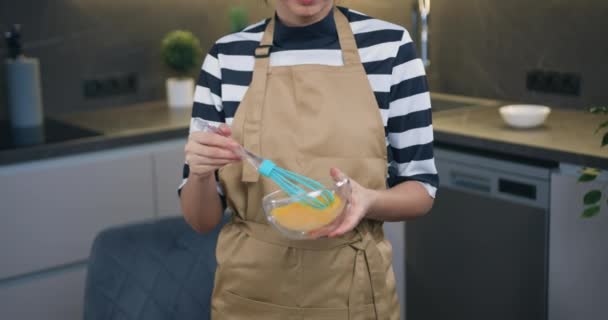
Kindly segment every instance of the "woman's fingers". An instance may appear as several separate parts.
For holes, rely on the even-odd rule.
[[[227,125],[225,124],[221,124],[218,129],[220,134],[225,137],[231,137],[232,133],[232,132],[231,128]]]
[[[345,208],[345,212],[344,212],[337,217],[333,222],[328,225],[312,231],[308,234],[315,239],[328,236],[330,232],[331,232],[340,226],[346,215],[348,208]]]
[[[189,166],[207,166],[220,167],[233,162],[235,161],[231,159],[222,159],[205,157],[195,154],[190,154],[186,156],[186,162],[187,162]]]
[[[188,154],[192,154],[204,157],[216,159],[232,160],[233,161],[238,160],[241,158],[231,150],[212,146],[203,145],[196,142],[191,144],[187,145],[186,152]]]
[[[338,237],[356,228],[359,223],[365,215],[367,210],[366,199],[363,195],[365,190],[358,184],[354,181],[351,180],[352,191],[346,208],[343,214],[343,218],[329,226],[329,230],[323,230],[328,237]],[[337,168],[331,168],[330,173],[331,177],[336,181],[343,181],[349,177]]]
[[[340,225],[336,228],[330,232],[329,231],[328,237],[332,238],[333,237],[337,237],[342,235],[352,230],[357,226],[361,219],[361,217],[360,219],[361,213],[359,212],[352,212],[348,215],[347,215]]]
[[[239,146],[233,139],[229,138],[232,133],[228,126],[223,125],[219,127],[218,133],[206,132],[200,131],[192,132],[185,147],[185,159],[190,168],[190,172],[199,175],[206,175],[230,163],[241,160],[241,157],[234,152]]]
[[[190,135],[190,139],[202,145],[213,146],[221,148],[229,149],[233,149],[238,148],[238,144],[232,139],[228,137],[213,133],[198,131],[200,132],[192,132]],[[230,128],[221,127],[221,133],[230,133]]]
[[[331,168],[330,170],[330,174],[334,181],[338,182],[348,178],[342,171],[337,168]]]

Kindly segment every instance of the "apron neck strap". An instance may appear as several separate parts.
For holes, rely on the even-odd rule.
[[[361,65],[361,62],[356,41],[349,22],[347,18],[338,8],[334,8],[334,17],[335,21],[340,44],[342,50],[342,54],[345,66],[357,65]]]
[[[346,16],[336,7],[334,7],[333,11],[336,28],[342,52],[344,64],[346,66],[361,64],[358,48],[349,22]],[[255,51],[255,59],[265,59],[269,58],[273,43],[275,26],[276,22],[274,16],[267,25],[260,44]]]
[[[270,57],[270,52],[272,48],[273,44],[275,24],[275,18],[273,17],[268,23],[267,25],[261,41],[259,45],[255,51],[255,58],[258,59],[262,58],[262,59]]]

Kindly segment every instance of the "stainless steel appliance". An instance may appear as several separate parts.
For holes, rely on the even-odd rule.
[[[451,319],[482,320],[508,320],[546,319],[547,291],[548,238],[550,171],[555,165],[551,163],[538,163],[520,159],[483,155],[437,146],[435,152],[436,162],[441,182],[435,206],[431,214],[406,224],[406,278],[407,298],[406,311],[408,320]]]

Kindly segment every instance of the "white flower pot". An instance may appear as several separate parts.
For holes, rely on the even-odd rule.
[[[190,78],[169,78],[166,80],[167,96],[167,102],[170,108],[188,108],[192,107],[193,101],[194,89],[195,85],[194,83],[194,79]]]

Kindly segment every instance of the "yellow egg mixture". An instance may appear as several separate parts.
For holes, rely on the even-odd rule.
[[[271,211],[271,214],[278,223],[283,226],[290,229],[306,232],[317,229],[326,225],[332,221],[341,213],[341,209],[343,208],[342,201],[339,197],[335,196],[333,201],[327,208],[320,210],[299,202],[276,208]]]

